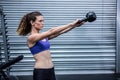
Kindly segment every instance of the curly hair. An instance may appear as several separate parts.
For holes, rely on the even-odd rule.
[[[19,35],[25,36],[26,35],[29,33],[30,33],[32,25],[31,25],[30,21],[34,21],[33,22],[36,20],[36,16],[41,16],[43,15],[39,12],[35,11],[36,12],[32,12],[27,14],[23,16],[18,27],[16,31],[18,34]]]

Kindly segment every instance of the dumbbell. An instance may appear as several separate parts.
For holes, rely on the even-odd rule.
[[[95,21],[97,17],[96,16],[95,12],[91,12],[93,11],[89,12],[86,14],[86,18],[82,19],[81,22],[91,22]]]

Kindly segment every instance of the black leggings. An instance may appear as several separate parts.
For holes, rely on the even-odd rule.
[[[33,80],[56,80],[55,76],[54,67],[53,68],[47,69],[37,69],[35,68],[33,72]]]

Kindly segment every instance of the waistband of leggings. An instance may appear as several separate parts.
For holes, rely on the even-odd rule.
[[[34,70],[51,70],[55,68],[53,67],[51,68],[34,68]]]

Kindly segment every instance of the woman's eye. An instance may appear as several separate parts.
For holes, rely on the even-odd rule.
[[[39,20],[39,22],[44,22],[44,20]]]

